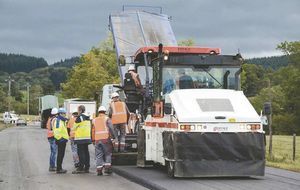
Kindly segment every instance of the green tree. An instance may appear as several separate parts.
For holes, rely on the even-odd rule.
[[[288,57],[290,61],[290,67],[283,71],[284,75],[282,79],[281,86],[285,93],[286,98],[287,102],[285,105],[285,109],[286,113],[290,115],[290,120],[294,126],[293,128],[294,132],[300,133],[300,41],[297,41],[293,42],[284,42],[278,45],[277,49],[279,49],[283,51]]]
[[[71,70],[70,68],[62,67],[50,67],[49,69],[50,77],[49,77],[52,83],[54,88],[56,89],[54,90],[60,90],[61,86],[61,83],[65,82],[67,79],[67,75],[70,70]]]
[[[50,78],[51,74],[49,71],[49,67],[45,67],[47,68],[42,68],[36,69],[31,72],[30,73],[31,79],[30,84],[33,85],[39,85],[41,86],[43,90],[42,93],[46,95],[47,94],[54,94],[55,90],[55,87],[53,83]]]
[[[246,59],[245,62],[251,64],[260,65],[264,67],[265,68],[270,68],[276,70],[282,67],[284,67],[288,65],[288,57],[285,55],[281,56],[277,56],[265,57],[256,58]]]
[[[4,103],[7,96],[7,92],[6,94],[3,87],[0,83],[0,112],[2,112],[6,111],[7,107],[8,106]]]
[[[119,81],[119,77],[116,64],[116,57],[113,48],[112,38],[108,38],[107,40],[101,43],[100,47],[93,48],[87,53],[81,56],[80,60],[78,65],[75,65],[69,74],[66,82],[62,84],[62,93],[65,98],[73,98],[75,97],[80,98],[93,99],[97,101],[99,93],[105,84],[118,83]]]
[[[80,58],[81,57],[76,57],[78,56],[70,58],[69,59],[65,59],[55,63],[49,67],[64,67],[71,68],[79,62]]]
[[[12,107],[14,111],[18,114],[26,114],[27,112],[27,104],[24,102],[16,101],[14,98],[12,102]]]
[[[39,110],[38,111],[39,107],[38,109],[39,101],[39,97],[43,96],[42,95],[43,90],[41,86],[39,85],[33,85],[32,87],[31,85],[30,92],[30,102],[29,100],[30,107],[29,105],[30,109],[30,114],[32,114],[37,115]]]
[[[276,85],[278,86],[273,86],[270,88],[263,88],[259,93],[259,94],[254,97],[249,98],[250,101],[256,110],[259,115],[263,107],[264,103],[267,102],[271,101],[272,102],[273,122],[273,126],[274,134],[285,134],[289,133],[289,134],[293,133],[293,129],[292,129],[291,125],[287,126],[286,119],[284,118],[288,118],[282,116],[286,116],[284,107],[285,107],[287,101],[285,95],[284,91],[280,85]],[[268,128],[265,128],[266,132],[268,133]],[[285,123],[285,125],[282,124]]]
[[[242,90],[244,91],[245,95],[249,97],[254,96],[259,93],[260,90],[267,85],[267,80],[264,73],[265,73],[263,67],[261,66],[256,65],[252,64],[245,64],[241,67],[243,67],[243,70],[241,74],[241,82]]]
[[[284,41],[286,42],[283,42],[276,47],[280,50],[287,55],[289,59],[292,64],[299,68],[300,66],[300,41],[296,41],[290,42]]]
[[[21,55],[17,54],[10,54],[0,53],[0,70],[8,73],[25,72],[29,72],[37,68],[47,67],[48,65],[46,61],[42,58],[38,58],[30,56]]]
[[[283,106],[285,105],[286,101],[284,92],[281,86],[277,85],[279,86],[273,86],[270,88],[263,88],[259,93],[259,94],[254,97],[249,98],[250,101],[258,113],[262,110],[263,106],[264,103],[270,101],[271,99],[272,103],[272,108],[273,114],[281,114],[284,110]]]

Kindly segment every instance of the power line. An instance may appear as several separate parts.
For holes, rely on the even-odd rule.
[[[4,80],[7,82],[8,82],[8,112],[10,112],[11,108],[11,83],[15,81],[10,77],[12,76],[9,76],[8,79]]]
[[[29,115],[29,107],[30,93],[29,88],[32,86],[27,82],[26,84],[27,92],[27,115]]]

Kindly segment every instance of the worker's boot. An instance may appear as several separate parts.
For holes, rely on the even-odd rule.
[[[75,163],[74,166],[75,168],[79,168],[79,163]]]
[[[67,173],[67,170],[63,169],[59,169],[61,170],[57,170],[56,173],[58,174],[62,174]]]
[[[102,168],[97,168],[97,176],[102,176],[103,175]]]
[[[112,169],[111,165],[105,165],[105,169],[104,173],[109,175],[112,174]]]
[[[89,168],[85,168],[84,171],[84,173],[89,173]]]
[[[73,171],[72,174],[81,174],[85,172],[82,168],[79,167]]]
[[[56,167],[49,167],[49,171],[51,172],[55,172],[56,171]]]

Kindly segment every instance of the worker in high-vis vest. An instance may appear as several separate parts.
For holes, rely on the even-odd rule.
[[[79,167],[71,173],[76,174],[85,173],[89,173],[90,163],[90,157],[88,147],[89,144],[91,144],[91,121],[89,116],[85,114],[85,106],[81,104],[78,108],[78,115],[72,128],[75,134],[74,139],[75,144],[77,145],[77,149],[79,158]]]
[[[58,114],[58,109],[56,108],[52,108],[51,112],[51,116],[49,117],[46,125],[47,129],[47,136],[50,147],[49,170],[51,172],[57,171],[56,170],[56,161],[57,147],[53,132],[52,123],[53,118]]]
[[[59,108],[58,110],[58,114],[52,121],[52,126],[54,134],[54,138],[55,138],[58,149],[57,158],[57,164],[56,173],[65,173],[68,171],[64,169],[63,170],[62,165],[65,153],[66,144],[69,138],[69,137],[68,133],[66,124],[67,126],[66,110],[63,108]]]
[[[114,150],[117,152],[124,152],[125,148],[125,141],[126,129],[128,121],[130,114],[126,104],[119,99],[119,95],[117,92],[113,92],[111,98],[112,96],[112,101],[110,104],[109,112],[109,116],[111,119],[113,125],[114,131],[115,129],[115,134],[118,134],[117,140],[114,144]]]
[[[79,166],[79,158],[78,153],[77,144],[75,144],[74,140],[75,136],[75,132],[74,132],[73,128],[75,121],[78,116],[78,112],[77,109],[76,109],[72,111],[72,115],[69,119],[67,126],[70,138],[70,140],[72,155],[75,169],[76,168],[80,167]]]
[[[130,73],[133,80],[135,84],[136,88],[140,89],[144,88],[143,87],[141,83],[141,81],[139,77],[139,74],[135,72],[135,67],[134,65],[130,65],[128,69],[128,73]]]
[[[100,106],[98,110],[99,115],[94,120],[93,118],[92,127],[92,137],[93,143],[95,146],[96,163],[97,171],[97,175],[99,176],[103,175],[103,170],[104,168],[104,173],[110,175],[112,172],[111,164],[112,150],[113,147],[112,142],[113,140],[116,136],[114,132],[112,124],[110,118],[106,116],[106,109],[104,106]]]

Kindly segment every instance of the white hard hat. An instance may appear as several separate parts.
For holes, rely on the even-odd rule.
[[[58,109],[56,108],[52,108],[51,113],[53,115],[58,114]]]
[[[113,92],[111,96],[112,98],[119,97],[119,94],[117,92]]]
[[[128,71],[135,70],[135,66],[134,65],[130,65],[128,69]]]
[[[106,106],[101,106],[98,108],[98,112],[106,112],[107,111],[105,107]]]
[[[65,108],[62,107],[58,109],[58,112],[61,113],[66,113],[66,112]]]

